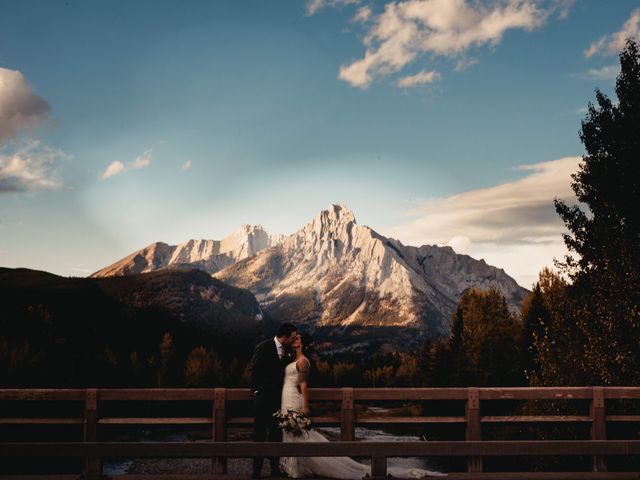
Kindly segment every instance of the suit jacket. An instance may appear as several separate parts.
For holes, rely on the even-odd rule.
[[[260,400],[265,400],[279,403],[284,380],[284,370],[287,364],[293,360],[293,355],[285,347],[285,353],[282,360],[279,358],[274,338],[270,338],[261,342],[255,347],[250,366],[251,373],[250,380],[250,386],[252,394],[257,391],[256,398]]]

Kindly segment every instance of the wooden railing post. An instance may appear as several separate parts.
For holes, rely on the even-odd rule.
[[[342,388],[341,420],[341,441],[353,441],[355,437],[354,405],[353,404],[353,388]]]
[[[93,442],[97,441],[97,390],[93,388],[85,391],[84,429],[83,440],[86,442]],[[95,480],[100,478],[101,473],[100,458],[87,456],[85,459],[85,478],[89,480]]]
[[[466,404],[466,441],[477,441],[481,440],[480,408],[479,393],[478,388],[472,387],[467,389],[468,393]],[[468,460],[468,472],[482,472],[483,467],[481,456],[470,456]]]
[[[371,475],[373,480],[382,480],[387,478],[387,458],[384,456],[373,456],[371,462]]]
[[[216,442],[222,442],[226,441],[226,388],[214,388],[213,431],[213,440]],[[220,473],[227,473],[227,458],[214,458],[212,468],[214,476]]]
[[[592,440],[606,440],[606,428],[604,391],[604,387],[593,387],[593,396],[590,405],[590,413],[592,418],[591,435]],[[606,460],[604,456],[593,456],[592,463],[593,471],[599,472],[603,472],[607,471]]]

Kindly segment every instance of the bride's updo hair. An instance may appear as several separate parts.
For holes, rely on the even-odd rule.
[[[311,335],[307,333],[301,333],[300,335],[300,339],[303,350],[304,353],[308,356],[312,353],[314,341],[312,335]]]

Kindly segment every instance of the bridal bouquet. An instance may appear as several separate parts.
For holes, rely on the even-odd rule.
[[[272,415],[277,418],[279,427],[297,437],[301,436],[305,433],[307,433],[311,426],[311,420],[303,414],[299,412],[291,410],[287,410],[287,412],[278,411]]]

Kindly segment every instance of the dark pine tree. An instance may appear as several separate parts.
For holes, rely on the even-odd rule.
[[[556,199],[556,209],[569,231],[564,240],[571,253],[559,265],[573,282],[571,292],[580,308],[576,313],[578,334],[583,335],[585,367],[593,371],[593,382],[609,384],[640,384],[640,374],[640,243],[640,178],[637,173],[640,169],[640,51],[637,43],[629,39],[620,56],[621,71],[616,82],[617,104],[600,91],[596,91],[596,104],[590,104],[586,118],[582,123],[580,137],[587,151],[577,172],[573,176],[572,187],[579,201],[579,205],[569,205]]]
[[[535,382],[540,374],[540,367],[536,353],[535,346],[536,341],[540,341],[544,337],[545,327],[549,325],[551,316],[544,302],[542,289],[540,283],[536,283],[531,294],[527,297],[523,303],[521,311],[523,330],[521,350],[522,354],[522,364],[525,375],[530,382]]]

